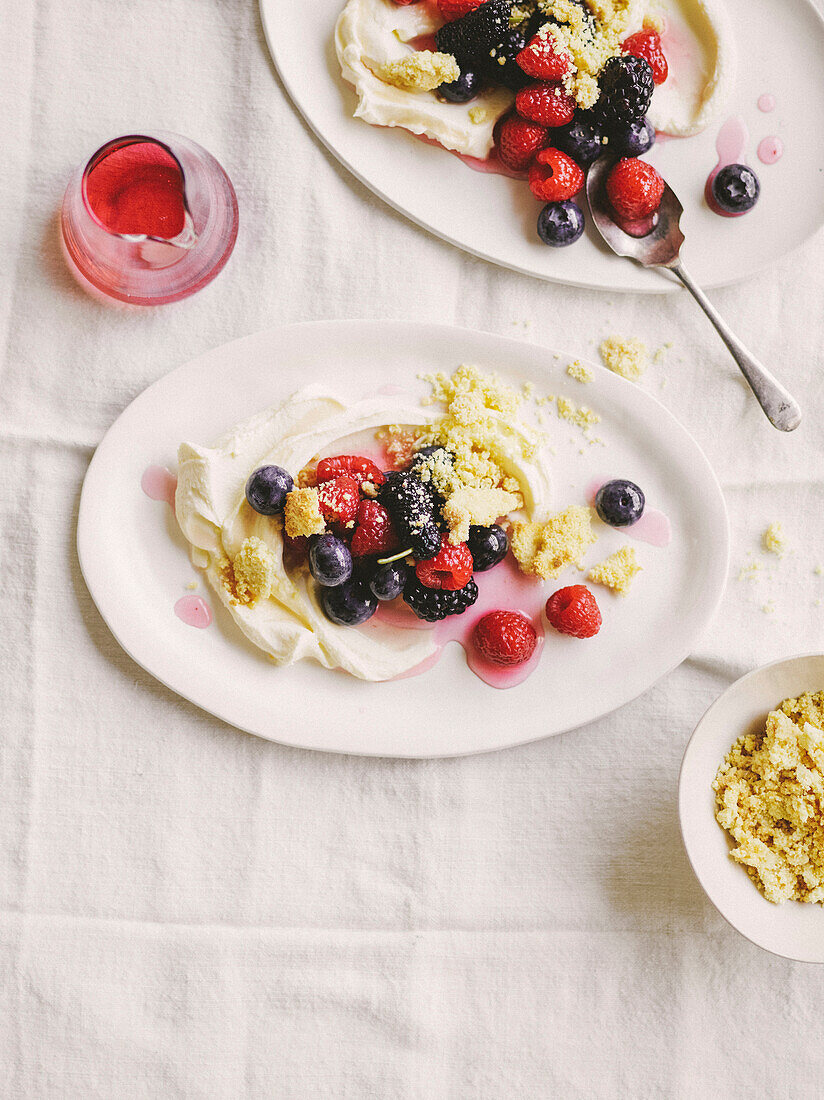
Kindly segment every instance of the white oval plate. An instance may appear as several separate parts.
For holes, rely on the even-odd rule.
[[[649,157],[682,199],[685,210],[682,225],[688,238],[683,255],[697,281],[708,287],[741,280],[807,240],[824,222],[824,141],[824,105],[819,76],[824,66],[824,21],[807,0],[725,0],[736,41],[739,68],[735,86],[720,121],[698,136],[656,144]],[[534,224],[540,207],[523,181],[474,172],[444,150],[426,145],[401,129],[376,128],[352,117],[356,101],[352,88],[341,78],[333,41],[334,26],[345,0],[318,0],[298,5],[291,0],[259,0],[268,46],[287,91],[317,136],[358,179],[397,210],[441,238],[489,261],[548,280],[598,289],[662,292],[674,289],[672,280],[612,255],[590,225],[581,241],[563,250],[541,245]],[[751,134],[746,160],[758,170],[763,190],[757,207],[743,218],[726,219],[712,213],[702,198],[705,180],[716,163],[715,142],[720,122],[734,114],[744,119]],[[758,142],[767,135],[779,135],[787,150],[777,165],[765,166],[755,157]],[[773,94],[778,105],[767,115],[756,108],[761,94]]]
[[[763,731],[767,714],[787,698],[824,688],[824,655],[804,655],[781,660],[754,670],[733,683],[706,712],[696,728],[685,751],[679,779],[679,811],[682,836],[691,865],[706,894],[729,924],[753,943],[777,955],[798,961],[824,963],[824,907],[791,901],[778,905],[765,900],[744,869],[730,858],[731,841],[715,819],[715,792],[710,787],[722,762],[735,741],[750,732]]]
[[[334,321],[284,327],[236,341],[186,364],[151,386],[127,408],[100,443],[84,481],[78,525],[78,556],[90,593],[118,641],[139,664],[181,695],[239,728],[287,744],[343,752],[408,757],[456,755],[495,749],[559,733],[600,717],[639,695],[688,655],[721,598],[728,565],[728,526],[723,496],[705,456],[669,412],[642,390],[597,366],[593,383],[581,385],[564,374],[568,358],[554,358],[547,349],[496,336],[449,327],[391,322]],[[172,608],[198,574],[190,564],[187,548],[168,507],[146,497],[139,486],[145,469],[154,463],[175,470],[177,447],[184,440],[208,443],[234,425],[315,379],[356,400],[388,384],[422,395],[429,389],[416,379],[420,371],[452,370],[464,361],[535,386],[536,393],[564,393],[590,405],[604,417],[597,430],[608,446],[587,445],[574,427],[553,417],[552,507],[584,502],[585,489],[595,477],[627,476],[642,484],[650,502],[671,517],[675,538],[666,550],[635,543],[643,570],[626,600],[598,589],[605,622],[600,635],[586,642],[553,635],[537,671],[520,686],[499,692],[472,675],[458,645],[447,646],[437,666],[419,677],[381,684],[367,683],[306,661],[278,669],[246,640],[203,581],[198,589],[216,613],[208,630],[190,628],[176,618]],[[602,535],[587,561],[596,562],[628,540],[602,525]],[[576,582],[578,573],[547,589]]]

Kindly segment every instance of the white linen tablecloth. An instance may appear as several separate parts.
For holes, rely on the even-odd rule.
[[[824,970],[771,957],[736,935],[706,900],[681,850],[675,796],[679,758],[698,716],[727,684],[757,663],[822,646],[824,499],[822,237],[742,286],[712,293],[723,314],[795,390],[807,413],[801,430],[785,437],[769,428],[716,336],[684,295],[657,299],[564,289],[494,268],[430,237],[375,199],[325,152],[292,108],[271,68],[253,0],[46,0],[15,7],[7,0],[0,26],[3,114],[0,437],[0,714],[3,788],[0,800],[0,1096],[11,1098],[406,1098],[820,1097],[824,1091]],[[74,548],[79,491],[93,449],[115,417],[145,386],[200,351],[277,322],[336,317],[420,318],[517,335],[592,357],[601,338],[615,331],[674,348],[642,380],[699,439],[724,485],[733,525],[733,571],[723,606],[695,655],[642,698],[589,728],[512,751],[452,761],[406,762],[329,756],[287,749],[239,733],[181,700],[145,675],[115,644],[84,587]],[[101,306],[77,289],[60,258],[56,213],[69,171],[107,137],[149,126],[179,131],[201,142],[223,162],[237,187],[242,221],[236,253],[217,282],[181,305],[133,312]],[[755,582],[737,582],[738,569],[771,520],[781,520],[796,550]]]

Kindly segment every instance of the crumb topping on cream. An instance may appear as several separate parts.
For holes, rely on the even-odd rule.
[[[285,530],[287,535],[293,538],[323,533],[325,526],[325,522],[320,510],[318,492],[315,487],[297,488],[287,494],[284,509]]]
[[[389,61],[375,67],[373,71],[378,78],[388,84],[405,91],[426,92],[436,90],[442,83],[456,81],[460,75],[460,69],[454,57],[450,54],[432,51],[418,51],[396,60]]]

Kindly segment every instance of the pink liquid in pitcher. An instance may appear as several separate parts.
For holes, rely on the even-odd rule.
[[[90,209],[101,225],[111,233],[171,239],[178,236],[184,228],[186,216],[183,175],[179,164],[164,147],[154,142],[144,141],[110,149],[93,165],[86,178],[86,194]]]

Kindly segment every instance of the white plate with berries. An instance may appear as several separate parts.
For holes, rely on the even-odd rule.
[[[395,322],[332,321],[279,328],[236,341],[184,365],[150,387],[125,410],[96,450],[84,483],[78,525],[78,557],[91,594],[119,643],[140,665],[179,694],[238,728],[283,743],[322,750],[401,757],[445,756],[492,750],[559,733],[602,717],[640,694],[689,655],[720,600],[728,568],[728,521],[721,491],[706,458],[685,430],[653,397],[603,368],[588,367],[536,345],[458,328]],[[348,532],[330,521],[325,535],[290,542],[286,556],[288,523],[305,521],[330,487],[347,485],[323,418],[353,409],[372,434],[371,455],[379,453],[375,426],[393,415],[437,433],[451,424],[459,457],[465,418],[498,425],[510,442],[501,508],[515,508],[501,554],[501,527],[470,503],[476,524],[438,559],[416,564],[402,544],[400,565],[412,587],[379,607],[364,586],[396,563],[398,542],[370,542],[382,532],[371,523],[384,503],[395,518],[394,505],[360,472],[354,486],[357,519]],[[355,593],[319,576],[305,549],[328,542],[354,558],[361,586]],[[292,470],[286,479],[292,512],[268,516],[265,499],[275,482],[250,483],[264,453]],[[469,382],[445,412],[420,374],[435,371]],[[382,460],[415,478],[400,435]],[[284,419],[320,425],[311,440],[284,430]],[[610,503],[604,484],[626,480],[643,494],[619,492]],[[446,607],[447,615],[434,624],[417,619],[421,608]],[[231,561],[204,551],[215,537]],[[516,416],[499,395],[518,392]],[[449,515],[449,532],[464,519],[458,506]],[[308,483],[297,469],[315,454]],[[260,441],[275,423],[278,446]],[[242,595],[246,584],[257,587],[257,602]],[[287,408],[271,418],[260,414],[267,407]],[[297,406],[291,395],[311,382]],[[266,569],[275,564],[281,573],[267,580]],[[325,474],[316,456],[330,455]],[[238,422],[253,428],[226,434]],[[281,555],[274,563],[265,541]]]
[[[352,0],[338,48],[348,74],[344,80],[334,36],[346,0],[320,0],[308,6],[281,0],[259,0],[271,55],[289,94],[319,138],[356,177],[397,210],[441,238],[487,260],[543,279],[592,288],[660,292],[675,288],[665,273],[643,269],[611,254],[588,223],[583,194],[573,195],[593,146],[593,132],[573,126],[542,125],[565,120],[564,95],[587,103],[593,94],[584,81],[569,93],[570,71],[559,76],[543,57],[535,58],[516,105],[530,119],[506,125],[511,159],[532,160],[534,196],[524,170],[517,179],[501,173],[501,123],[492,144],[492,122],[510,106],[512,92],[489,83],[488,75],[466,83],[467,60],[451,71],[443,42],[431,33],[443,19],[434,1]],[[697,280],[707,287],[744,279],[803,243],[824,224],[824,191],[819,184],[824,165],[824,102],[817,77],[824,66],[824,23],[810,0],[782,0],[779,19],[774,0],[665,0],[654,7],[643,0],[631,0],[637,21],[651,16],[657,24],[669,74],[653,91],[648,115],[659,129],[657,141],[642,156],[669,182],[683,203],[686,258]],[[611,108],[614,118],[598,121],[594,141],[635,154],[648,143],[649,129],[630,117],[649,102],[632,73],[618,73]],[[486,51],[510,72],[523,44],[513,37],[502,60],[499,44]],[[710,185],[721,167],[742,164],[750,173],[721,176],[717,202]],[[441,0],[453,14],[478,0]],[[435,142],[473,151],[473,155],[452,155]],[[426,52],[436,60],[421,64],[408,58]],[[552,203],[538,231],[538,215],[548,201]],[[627,86],[632,103],[621,115]],[[578,168],[564,159],[570,152],[580,163]],[[613,47],[620,54],[626,39]]]

